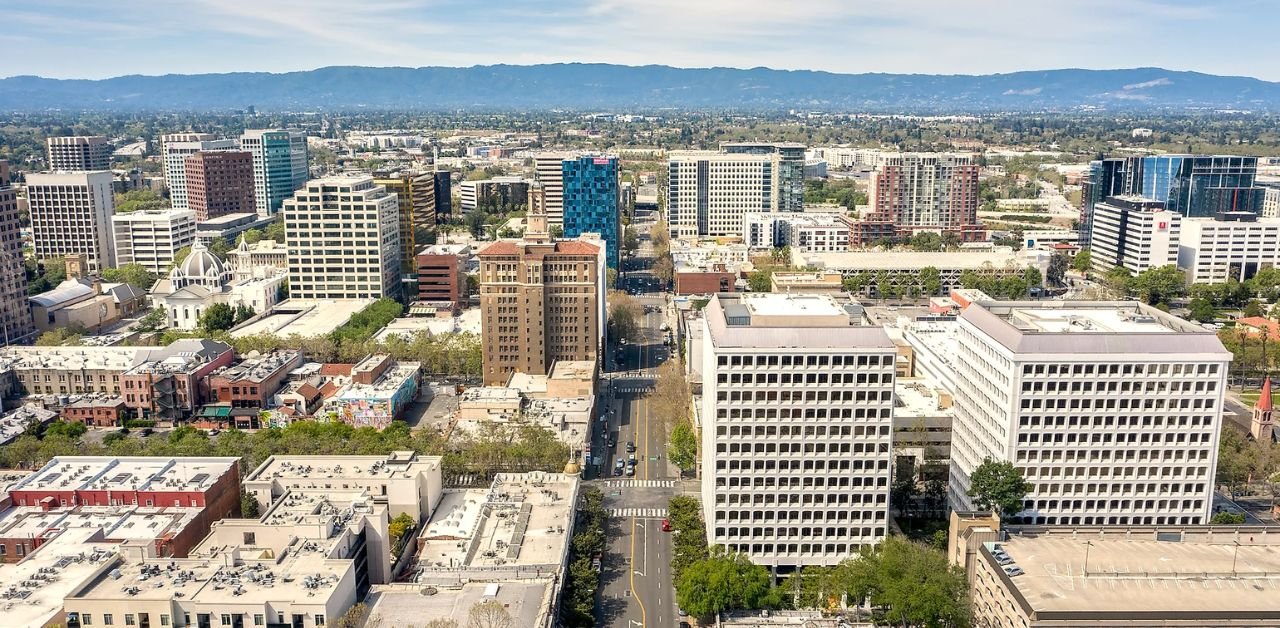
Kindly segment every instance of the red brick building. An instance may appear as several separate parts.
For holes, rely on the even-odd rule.
[[[248,152],[212,152],[200,151],[187,156],[184,164],[189,208],[195,212],[197,221],[233,213],[252,213],[256,212],[252,154]]]
[[[674,275],[675,294],[682,295],[727,293],[736,292],[735,284],[738,278],[737,274],[728,270],[723,264],[717,264],[710,270],[677,271]]]
[[[976,217],[979,204],[979,167],[970,155],[942,153],[898,153],[884,156],[872,177],[869,197],[870,211],[861,223],[855,223],[850,238],[852,246],[868,245],[885,236],[890,225],[896,237],[908,237],[919,231],[938,231],[955,234],[961,242],[984,241],[987,233]]]
[[[86,398],[62,407],[61,413],[64,420],[100,428],[121,426],[128,412],[125,400],[121,397],[111,397],[109,398]]]
[[[170,422],[182,421],[190,417],[208,396],[206,377],[213,372],[232,363],[235,358],[234,349],[223,343],[205,339],[188,339],[175,342],[161,351],[149,356],[147,361],[132,367],[121,375],[121,391],[127,406],[143,419]]]
[[[418,301],[458,303],[465,295],[466,283],[465,266],[472,249],[466,245],[433,245],[422,249],[416,257],[416,268],[418,279]]]
[[[258,357],[246,359],[236,365],[226,367],[212,373],[208,379],[211,403],[236,408],[248,408],[263,409],[269,407],[269,401],[283,386],[290,372],[303,363],[302,353],[295,350],[280,350]]]

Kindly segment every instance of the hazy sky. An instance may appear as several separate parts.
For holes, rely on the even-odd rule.
[[[67,78],[97,78],[127,74],[302,70],[332,65],[407,66],[589,62],[810,69],[849,72],[987,73],[1068,67],[1109,68],[1152,66],[1280,80],[1280,0],[394,0],[0,0],[0,47],[5,53],[0,75],[30,74]]]

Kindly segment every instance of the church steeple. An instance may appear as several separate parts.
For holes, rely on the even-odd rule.
[[[1259,398],[1254,406],[1250,429],[1250,434],[1257,442],[1271,442],[1273,431],[1273,419],[1272,415],[1273,407],[1271,382],[1269,376],[1264,379]]]
[[[550,235],[546,210],[546,201],[545,190],[541,183],[535,182],[529,186],[527,221],[524,238],[527,242],[542,243],[550,242]]]

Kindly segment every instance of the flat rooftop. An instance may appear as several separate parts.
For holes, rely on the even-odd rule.
[[[17,370],[36,369],[83,370],[110,370],[125,371],[139,362],[141,357],[147,354],[147,349],[132,347],[74,347],[52,346],[11,346],[0,348],[0,370],[11,368]]]
[[[419,471],[439,467],[442,459],[438,456],[419,456],[410,451],[399,451],[386,456],[272,456],[247,476],[246,481],[295,478],[310,478],[389,479],[399,477],[409,477]]]
[[[0,608],[4,625],[18,627],[43,626],[62,612],[65,597],[103,571],[115,560],[119,544],[102,541],[97,529],[81,528],[64,532],[41,547],[42,548],[18,564],[0,564]]]
[[[381,376],[372,384],[367,385],[353,382],[337,396],[341,399],[346,400],[389,399],[403,387],[406,382],[418,376],[421,370],[421,364],[417,362],[398,362],[386,369]]]
[[[973,303],[959,314],[959,319],[970,324],[1010,350],[1021,353],[1123,354],[1202,354],[1208,359],[1229,360],[1231,356],[1213,332],[1145,304],[1132,301],[1109,302],[1071,301],[984,301]],[[1153,340],[1152,335],[1165,336],[1176,334],[1178,339]]]
[[[60,415],[56,412],[33,406],[22,406],[0,417],[0,444],[4,444],[16,439],[25,433],[29,425],[33,423],[40,424],[48,423]]]
[[[52,532],[61,530],[92,529],[102,530],[104,539],[114,541],[137,540],[151,541],[167,535],[175,535],[191,523],[202,512],[203,508],[175,507],[142,507],[130,506],[85,506],[68,509],[45,511],[37,506],[13,507],[0,512],[0,538],[40,538],[49,536]]]
[[[766,292],[764,293],[750,293],[742,295],[739,301],[753,317],[759,316],[772,317],[836,317],[847,316],[846,310],[832,297],[825,295],[783,294]]]
[[[1150,613],[1172,617],[1185,613],[1212,626],[1212,618],[1234,613],[1280,618],[1273,596],[1280,591],[1280,545],[1236,545],[1226,541],[1219,543],[1094,538],[1075,538],[1063,536],[1015,536],[999,544],[1025,574],[1006,578],[1011,590],[1043,620],[1055,616],[1069,619],[1075,612],[1104,624],[1109,615],[1116,619]],[[992,561],[989,542],[980,552],[978,560]],[[1088,550],[1088,575],[1083,574],[1086,550]]]
[[[920,269],[931,266],[946,270],[982,270],[988,265],[1002,269],[1008,261],[1016,264],[1018,268],[1025,268],[1028,258],[1006,247],[996,247],[990,250],[973,251],[920,252],[916,251],[882,251],[878,250],[825,252],[809,252],[793,248],[792,263],[796,267],[814,266],[821,269],[846,270],[903,270]]]
[[[375,338],[379,341],[385,341],[396,335],[407,338],[419,332],[426,332],[433,336],[455,333],[472,333],[478,335],[481,331],[481,312],[479,308],[470,308],[460,312],[457,316],[440,318],[436,317],[404,317],[394,319],[378,332]]]
[[[578,477],[561,474],[526,473],[522,474],[499,474],[490,488],[446,491],[419,538],[419,581],[429,580],[434,570],[474,567],[541,567],[558,570],[566,551],[578,487]]]
[[[539,579],[483,582],[471,582],[454,587],[377,587],[371,595],[370,617],[381,621],[382,626],[410,626],[437,619],[452,619],[462,626],[467,625],[471,607],[490,600],[496,600],[502,604],[514,621],[514,626],[525,627],[544,625],[551,610],[551,603],[556,586],[550,578]]]
[[[60,456],[49,461],[43,468],[17,483],[10,490],[14,491],[130,490],[171,492],[208,490],[222,476],[238,464],[238,457],[178,457],[174,458],[154,457],[128,457]]]
[[[895,378],[895,395],[897,403],[894,412],[895,418],[932,417],[953,414],[951,409],[940,408],[939,384],[930,379],[920,378]]]
[[[703,310],[714,345],[718,347],[767,348],[809,348],[814,349],[857,348],[892,349],[894,345],[882,327],[861,324],[863,310],[859,304],[847,299],[837,301],[832,295],[812,294],[745,293],[730,295],[715,295]]]
[[[347,322],[357,313],[375,301],[371,299],[317,300],[289,299],[276,305],[273,309],[273,313],[251,324],[232,332],[233,337],[241,337],[259,334],[268,334],[284,337],[295,335],[306,337],[322,336],[331,332]]]

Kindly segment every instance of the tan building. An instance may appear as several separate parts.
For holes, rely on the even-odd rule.
[[[419,230],[424,228],[434,230],[436,223],[436,203],[434,173],[430,172],[411,171],[375,172],[374,183],[385,187],[387,192],[397,194],[399,205],[401,260],[402,271],[413,272],[415,255],[419,247],[417,235]]]
[[[29,307],[37,331],[41,333],[61,328],[76,326],[96,333],[101,330],[143,310],[145,294],[128,284],[104,284],[96,276],[85,278],[69,278],[51,290],[28,298]]]
[[[832,272],[815,272],[811,273],[774,273],[771,277],[771,291],[781,293],[800,293],[839,294],[844,291],[841,274]]]
[[[504,385],[513,373],[547,374],[555,362],[560,360],[596,362],[602,333],[599,311],[602,306],[601,281],[602,259],[600,246],[579,240],[554,241],[549,237],[546,204],[535,191],[530,193],[528,228],[523,240],[504,240],[493,243],[480,250],[480,296],[482,312],[483,372],[485,385]]]
[[[7,163],[0,173],[0,346],[27,340],[33,336],[34,330],[27,304],[27,281],[24,269],[23,246],[16,192],[8,186]]]

